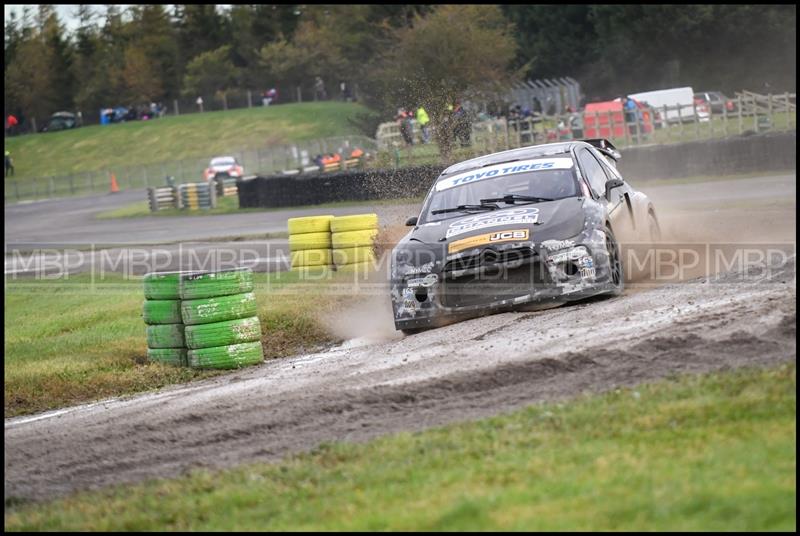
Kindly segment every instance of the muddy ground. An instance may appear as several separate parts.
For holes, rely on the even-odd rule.
[[[725,270],[707,262],[678,278],[643,278],[621,297],[591,301],[544,311],[507,313],[471,320],[405,338],[394,331],[381,283],[326,322],[349,341],[328,351],[277,360],[230,375],[138,396],[5,421],[5,500],[46,499],[79,490],[177,475],[196,467],[222,468],[253,461],[270,461],[332,441],[362,441],[398,431],[410,431],[498,414],[542,401],[559,400],[679,374],[723,370],[743,366],[767,366],[796,360],[796,268],[793,254],[795,205],[785,192],[761,199],[751,194],[731,200],[722,195],[714,208],[702,205],[714,197],[713,190],[691,205],[679,191],[675,201],[661,199],[666,240],[697,243],[734,242],[749,248],[774,242],[791,243],[787,254],[776,254],[771,260],[724,264]]]

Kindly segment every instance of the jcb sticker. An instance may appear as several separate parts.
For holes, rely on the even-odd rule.
[[[488,233],[467,238],[452,242],[448,247],[448,253],[453,253],[487,244],[492,244],[513,241],[524,241],[529,239],[529,229],[522,229],[516,230],[500,231],[492,233]]]

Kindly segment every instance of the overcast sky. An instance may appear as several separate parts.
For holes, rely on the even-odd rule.
[[[55,5],[55,8],[60,20],[66,27],[68,31],[74,31],[77,27],[77,20],[73,15],[77,9],[77,5]],[[23,5],[10,5],[6,4],[4,7],[4,16],[7,21],[11,12],[14,11],[17,18],[20,18],[22,14]],[[38,5],[28,5],[31,9],[31,13],[35,14],[38,9]],[[105,6],[95,6],[95,9],[99,12],[105,12]],[[128,7],[126,5],[120,7]]]

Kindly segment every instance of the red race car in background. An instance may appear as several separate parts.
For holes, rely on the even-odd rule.
[[[209,166],[204,172],[204,179],[207,181],[213,180],[218,177],[241,178],[243,175],[243,169],[234,156],[223,156],[221,157],[216,157],[211,160]]]

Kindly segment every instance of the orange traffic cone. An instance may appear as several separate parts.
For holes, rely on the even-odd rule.
[[[116,193],[120,191],[114,173],[111,173],[111,180],[110,193]]]

